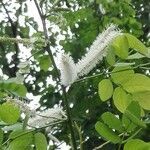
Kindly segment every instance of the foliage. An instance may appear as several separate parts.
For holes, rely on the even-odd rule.
[[[149,5],[149,1],[132,0],[124,0],[120,1],[116,0],[74,0],[64,0],[60,1],[55,0],[49,1],[44,0],[38,1],[16,0],[14,2],[6,0],[0,2],[0,14],[3,16],[0,23],[0,65],[1,69],[0,90],[0,148],[11,150],[31,150],[35,149],[39,150],[54,149],[59,148],[60,142],[64,142],[75,150],[79,147],[81,150],[86,149],[95,149],[104,148],[113,150],[118,149],[130,150],[131,149],[150,149],[150,142],[149,130],[150,118],[149,114],[150,108],[150,75],[149,71],[150,65],[149,61],[150,55],[148,35],[149,25],[148,21]],[[59,64],[58,60],[60,53],[64,52],[68,53],[72,56],[75,63],[79,61],[86,52],[95,39],[97,35],[105,29],[111,23],[116,24],[122,30],[122,34],[113,40],[106,49],[107,53],[100,63],[87,75],[79,79],[74,83],[66,88],[60,84]],[[53,107],[62,107],[65,113],[61,111],[57,116],[67,117],[67,120],[61,120],[52,116],[53,122],[42,127],[38,124],[43,122],[38,120],[36,128],[29,124],[29,120],[34,120],[35,115]],[[29,15],[30,8],[30,4],[38,8],[38,12],[31,12],[41,16],[43,29],[41,31],[41,26],[35,17]],[[35,103],[40,96],[38,108],[32,110],[29,107],[32,103],[29,95],[33,95]],[[38,116],[38,118],[50,119],[48,114],[45,116]]]

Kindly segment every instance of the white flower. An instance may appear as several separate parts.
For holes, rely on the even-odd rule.
[[[106,56],[107,53],[106,49],[107,51],[106,47],[110,45],[109,44],[114,40],[112,39],[116,38],[119,34],[120,36],[120,32],[116,26],[112,25],[109,26],[109,27],[100,34],[98,36],[91,46],[89,50],[85,55],[86,56],[82,57],[80,61],[76,64],[76,68],[78,76],[78,77],[88,74],[99,62],[100,61],[101,61],[104,56]]]
[[[121,34],[121,31],[115,25],[111,24],[111,25],[107,27],[107,29],[102,32],[102,33],[98,35],[96,39],[93,43],[89,49],[89,51],[83,56],[79,62],[75,64],[70,56],[66,54],[62,55],[61,61],[60,71],[61,69],[61,80],[62,84],[66,86],[71,84],[80,77],[89,73],[103,58],[107,53],[107,49],[106,49],[109,45],[117,36]]]
[[[50,133],[48,133],[48,137],[53,141],[59,143],[60,141],[54,136]]]
[[[43,127],[47,125],[51,125],[50,124],[55,122],[58,121],[66,120],[67,119],[67,115],[66,117],[64,110],[63,112],[62,108],[50,108],[52,109],[48,109],[42,112],[36,113],[35,117],[33,117],[29,118],[28,125],[32,127]]]
[[[62,54],[60,61],[60,65],[61,79],[61,83],[66,86],[67,86],[72,83],[77,79],[77,76],[75,64],[72,58],[72,57],[67,54]]]

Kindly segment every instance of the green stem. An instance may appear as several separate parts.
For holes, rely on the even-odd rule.
[[[98,77],[105,74],[108,75],[115,73],[118,73],[119,72],[131,70],[144,67],[145,66],[150,65],[150,63],[144,63],[146,64],[141,64],[130,68],[128,69],[124,69],[116,71],[110,72],[105,72],[105,71],[101,73],[94,75],[90,76],[80,79],[77,80],[73,83],[77,83],[85,80],[90,79],[97,77]],[[109,68],[105,69],[108,70],[108,69]]]
[[[138,130],[131,136],[127,139],[123,141],[122,140],[122,144],[127,142],[129,140],[136,136],[142,129],[141,127],[139,130]]]
[[[75,121],[75,126],[78,132],[80,141],[80,150],[83,150],[83,139],[82,134],[81,125],[80,128],[76,122]]]

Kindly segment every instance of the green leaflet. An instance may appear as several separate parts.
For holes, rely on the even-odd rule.
[[[137,103],[139,102],[133,101],[132,101],[127,108],[126,111],[128,111],[137,118],[140,119],[141,115],[141,109],[139,104]],[[129,132],[134,131],[134,129],[138,126],[132,122],[132,120],[127,117],[126,114],[123,114],[122,119],[122,123],[128,133]]]
[[[142,74],[137,74],[139,73],[135,74],[133,75],[135,76],[130,77],[128,81],[123,83],[122,85],[125,90],[130,93],[143,92],[150,91],[150,78]]]
[[[111,128],[116,130],[122,132],[124,131],[121,121],[113,114],[109,112],[104,112],[106,113],[103,113],[101,117],[105,124],[106,124]]]
[[[134,49],[138,52],[142,54],[147,55],[148,54],[148,50],[145,45],[134,36],[128,33],[124,33],[124,34],[128,40],[129,46],[129,47]]]
[[[48,71],[48,69],[51,65],[51,60],[49,56],[47,55],[45,55],[38,58],[40,68],[42,68],[40,69],[46,71],[44,72]]]
[[[124,112],[129,104],[130,104],[132,100],[130,95],[125,92],[122,88],[118,87],[114,90],[113,96],[113,100],[114,104],[119,111],[123,113],[124,113]]]
[[[21,84],[18,84],[16,80],[16,83],[15,81],[11,81],[11,77],[9,80],[5,81],[0,81],[0,89],[3,90],[7,91],[11,93],[12,93],[17,96],[24,97],[26,96],[27,90],[25,86]]]
[[[34,140],[36,148],[36,150],[47,150],[47,141],[45,135],[42,133],[36,133],[34,136]]]
[[[3,103],[0,107],[0,116],[1,120],[9,124],[13,124],[16,123],[20,116],[20,109],[16,106],[10,102],[5,102],[7,103]]]
[[[137,139],[133,139],[129,140],[124,146],[124,149],[122,150],[150,150],[150,143],[147,143],[141,140]]]
[[[112,70],[111,75],[111,77],[114,83],[117,84],[122,84],[130,79],[134,74],[134,70],[129,66],[124,66],[126,67],[116,67]]]
[[[126,59],[128,56],[129,44],[127,39],[125,35],[121,35],[117,37],[113,42],[112,46],[113,46],[115,50],[114,51],[116,55],[123,59]]]
[[[119,136],[106,125],[101,122],[98,121],[95,125],[95,128],[98,133],[107,140],[109,140],[114,143],[118,143],[122,141],[121,140]]]
[[[132,94],[133,100],[138,101],[140,105],[143,109],[150,110],[150,92],[136,92],[138,93],[134,93]]]
[[[22,131],[24,130],[17,130],[19,131],[15,131],[10,134],[9,138],[13,139],[11,143],[9,145],[8,150],[32,150],[31,144],[32,146],[33,142],[33,133],[29,131],[31,130]]]
[[[113,87],[112,82],[108,79],[104,79],[99,83],[98,88],[98,92],[100,97],[102,101],[105,101],[109,99],[109,97],[110,99],[113,93]]]
[[[106,57],[107,63],[112,66],[115,64],[116,60],[115,56],[114,49],[111,45],[108,49],[108,51]]]

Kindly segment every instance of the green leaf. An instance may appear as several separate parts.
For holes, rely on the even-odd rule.
[[[119,111],[123,113],[124,113],[124,112],[129,104],[130,104],[132,100],[130,95],[127,94],[122,88],[118,87],[114,90],[113,96],[113,100],[114,104]]]
[[[118,36],[113,42],[112,46],[113,46],[115,50],[115,54],[120,57],[120,58],[125,59],[128,57],[128,53],[129,47],[128,41],[125,35],[120,35],[122,36]]]
[[[29,129],[31,130],[26,130],[18,129],[20,130],[16,130],[10,133],[9,138],[13,140],[14,139],[19,138],[21,136],[25,135],[29,133],[31,133],[35,130]]]
[[[109,97],[110,99],[113,93],[113,87],[112,82],[108,79],[104,79],[99,83],[98,88],[98,92],[100,97],[102,101],[105,101],[109,99]]]
[[[115,60],[115,55],[113,47],[109,47],[108,50],[107,54],[106,59],[109,65],[113,66],[115,64],[116,58]]]
[[[134,93],[141,92],[150,91],[150,78],[142,74],[135,74],[135,75],[129,78],[129,80],[122,84],[123,88],[128,92],[130,93]]]
[[[137,103],[139,102],[133,101],[129,104],[129,105],[126,110],[130,111],[131,113],[139,119],[140,119],[141,113],[141,109],[139,104]],[[127,132],[130,132],[134,130],[137,126],[138,125],[135,125],[130,119],[129,120],[125,114],[123,114],[122,121],[123,126],[126,128]]]
[[[144,44],[135,37],[132,35],[127,33],[123,34],[127,37],[129,45],[129,47],[134,49],[138,52],[142,54],[147,55],[148,54],[148,50]]]
[[[27,90],[25,86],[21,84],[18,84],[16,80],[16,84],[15,81],[12,81],[11,78],[9,79],[6,81],[0,81],[0,89],[2,89],[6,91],[8,91],[12,93],[17,96],[24,97],[26,96]]]
[[[144,127],[145,129],[146,125],[146,124],[139,119],[129,111],[127,109],[124,114],[126,117],[127,115],[128,120],[129,119],[135,124],[141,127]]]
[[[104,112],[106,113],[103,113],[101,117],[105,124],[106,124],[111,128],[119,131],[122,132],[125,130],[123,129],[121,121],[113,114],[109,112]]]
[[[114,143],[118,143],[122,141],[121,140],[120,137],[107,126],[104,124],[98,121],[95,125],[95,128],[98,133],[107,140],[109,140]]]
[[[140,105],[143,109],[150,110],[150,92],[136,92],[138,93],[133,93],[132,96],[133,96],[133,100],[138,101]]]
[[[124,149],[122,150],[150,150],[150,143],[147,143],[141,140],[137,139],[133,139],[129,140],[124,146]]]
[[[47,141],[45,135],[41,133],[36,133],[34,136],[35,141],[34,139],[35,142],[36,150],[47,150]]]
[[[16,106],[10,102],[5,102],[7,103],[3,103],[0,107],[0,116],[1,120],[7,123],[12,124],[16,123],[20,116],[20,109]]]
[[[12,132],[9,138],[13,139],[8,148],[8,150],[30,150],[32,149],[31,145],[33,144],[33,133],[28,131],[23,131],[20,130]]]
[[[51,65],[51,60],[49,56],[47,55],[45,55],[38,58],[38,59],[41,70],[44,70],[45,72],[49,70],[48,69]]]
[[[116,67],[112,70],[111,77],[114,83],[119,84],[121,84],[129,80],[134,74],[134,72],[130,66],[125,66],[127,67]]]

